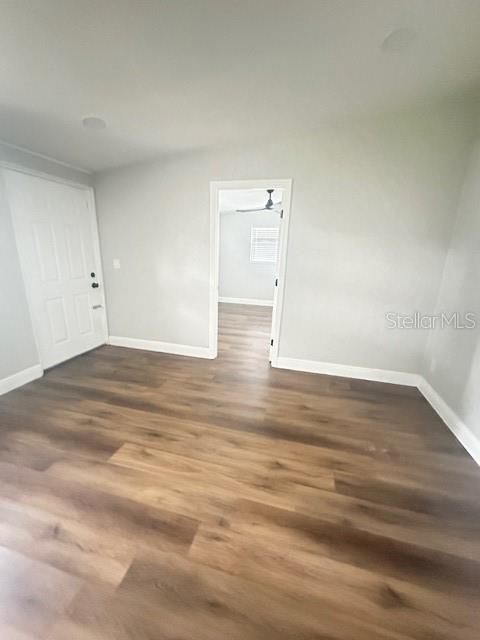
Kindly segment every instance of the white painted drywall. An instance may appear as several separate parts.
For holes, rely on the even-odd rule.
[[[427,108],[339,124],[301,138],[276,138],[274,142],[172,157],[169,161],[153,162],[97,175],[96,194],[104,261],[110,330],[113,335],[208,347],[210,252],[209,209],[209,184],[211,180],[294,178],[284,312],[279,347],[281,356],[351,365],[414,372],[421,370],[426,340],[425,331],[389,331],[384,318],[387,312],[433,311],[456,208],[475,125],[475,103],[460,99]],[[120,258],[122,269],[113,270],[112,259]]]
[[[3,177],[0,175],[0,380],[39,363],[27,302],[14,235],[13,228],[5,192]]]
[[[220,249],[219,272],[219,297],[251,299],[273,301],[274,280],[276,275],[276,263],[251,262],[250,257],[251,233],[252,227],[279,227],[280,219],[278,212],[263,211],[252,213],[224,212],[220,214]]]
[[[480,138],[474,149],[461,196],[456,223],[446,262],[436,310],[437,313],[476,313],[477,327],[471,330],[460,330],[449,327],[432,331],[428,343],[426,357],[425,377],[439,395],[476,436],[480,441]]]
[[[0,166],[0,380],[10,376],[39,363],[38,357],[16,245],[13,228],[2,172]],[[14,148],[0,144],[0,162],[7,162],[66,179],[88,184],[90,179],[89,175],[75,171],[53,162]]]
[[[6,0],[2,0],[0,25],[2,102],[0,106],[0,137],[83,166],[101,170],[186,150],[215,147],[270,136],[296,135],[315,129],[334,117],[367,113],[429,100],[478,84],[480,49],[480,1],[474,0]],[[413,40],[400,51],[382,51],[382,40],[400,26],[412,29]],[[108,127],[102,132],[85,130],[81,125],[81,117],[92,113],[106,118]]]

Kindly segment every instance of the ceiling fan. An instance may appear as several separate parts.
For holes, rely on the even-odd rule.
[[[236,209],[237,212],[254,212],[267,210],[267,211],[271,210],[276,211],[275,207],[281,204],[281,201],[273,203],[272,195],[275,189],[267,189],[268,198],[266,204],[262,207],[258,207],[247,209]]]

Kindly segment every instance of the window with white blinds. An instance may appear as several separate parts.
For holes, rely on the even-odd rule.
[[[279,227],[251,227],[251,234],[250,261],[255,262],[276,263],[278,254],[279,232]]]

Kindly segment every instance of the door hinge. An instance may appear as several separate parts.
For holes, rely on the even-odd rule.
[[[278,285],[278,278],[276,278],[275,281],[275,287],[279,286]]]
[[[274,341],[275,340],[271,339],[270,345],[273,346],[274,342]]]

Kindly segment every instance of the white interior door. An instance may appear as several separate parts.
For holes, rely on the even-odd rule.
[[[89,190],[6,169],[4,175],[15,232],[18,250],[42,366],[47,368],[105,343],[107,338],[107,329],[95,212]]]
[[[278,312],[277,308],[278,304],[278,296],[280,281],[280,257],[282,233],[282,226],[284,213],[283,208],[280,213],[279,228],[278,235],[279,233],[279,238],[277,250],[277,255],[275,269],[275,276],[273,286],[272,320],[269,353],[269,361],[272,362],[274,351],[275,330],[276,324],[276,315]]]

